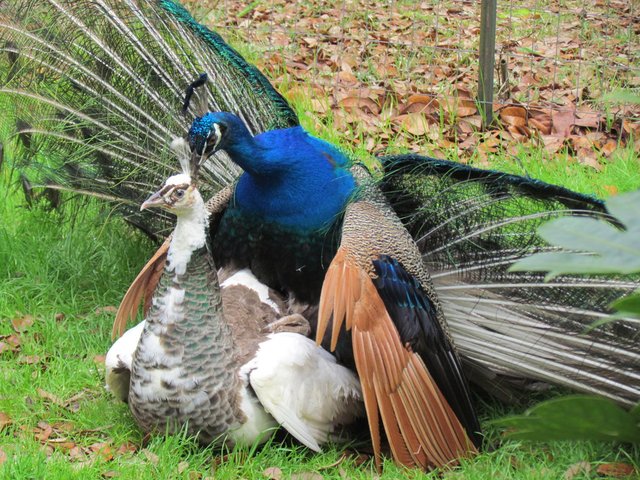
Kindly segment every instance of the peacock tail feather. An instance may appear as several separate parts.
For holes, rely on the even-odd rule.
[[[297,117],[284,99],[255,67],[249,64],[218,35],[196,22],[182,6],[171,1],[133,0],[25,0],[3,2],[0,7],[0,94],[10,100],[9,119],[15,123],[17,150],[14,166],[27,182],[88,193],[120,203],[129,221],[151,233],[156,233],[164,224],[156,221],[158,213],[140,215],[137,206],[146,194],[171,173],[172,157],[168,147],[173,138],[185,135],[199,103],[206,103],[208,109],[234,112],[245,121],[253,133],[296,125]],[[202,177],[209,194],[232,182],[238,173],[237,167],[220,155],[205,166]],[[208,97],[192,104],[186,116],[180,114],[185,89],[203,71],[211,78],[209,88],[198,93]]]

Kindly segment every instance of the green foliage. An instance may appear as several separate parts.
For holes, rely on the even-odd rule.
[[[640,404],[629,412],[618,406],[611,400],[604,398],[580,395],[557,398],[540,403],[527,411],[525,415],[507,417],[495,421],[496,424],[516,430],[509,433],[509,437],[520,440],[536,440],[540,441],[559,440],[584,440],[611,441],[640,443]]]
[[[610,198],[606,203],[607,209],[625,228],[621,229],[607,222],[585,217],[566,217],[553,220],[540,227],[539,234],[546,241],[565,250],[588,252],[588,254],[564,252],[544,253],[535,254],[516,263],[510,270],[517,271],[548,271],[547,280],[562,274],[573,273],[584,274],[617,273],[628,274],[640,271],[640,206],[640,190]]]
[[[587,253],[570,252],[543,253],[535,254],[516,263],[511,269],[517,271],[548,271],[547,280],[562,274],[630,274],[640,272],[640,190],[613,197],[606,202],[608,212],[620,222],[622,229],[602,220],[582,217],[568,217],[556,219],[541,226],[538,231],[541,237],[551,244],[566,250],[579,250]],[[609,399],[586,396],[567,396],[540,403],[521,416],[508,417],[495,421],[499,425],[515,429],[507,435],[515,439],[538,440],[586,440],[640,442],[640,402],[629,413]],[[633,294],[622,298],[611,304],[619,312],[610,319],[605,319],[602,323],[621,318],[640,317],[640,289]]]

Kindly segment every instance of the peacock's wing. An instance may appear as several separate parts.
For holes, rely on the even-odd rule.
[[[455,344],[462,357],[473,364],[475,371],[481,374],[480,385],[486,386],[486,378],[494,377],[540,380],[582,391],[604,395],[626,405],[637,402],[640,396],[640,324],[622,320],[589,330],[589,325],[608,316],[610,302],[638,287],[640,283],[638,278],[562,276],[545,283],[543,274],[507,271],[514,262],[534,252],[550,250],[536,233],[538,227],[549,219],[564,215],[577,215],[609,219],[600,200],[536,180],[414,155],[382,158],[387,173],[381,186],[391,204],[419,246],[441,303]]]
[[[14,0],[0,3],[0,106],[15,121],[17,145],[14,164],[26,182],[88,193],[116,202],[127,214],[130,221],[151,233],[158,233],[162,226],[147,213],[140,214],[137,207],[147,194],[176,168],[168,147],[171,140],[186,133],[198,104],[208,103],[208,110],[230,111],[240,115],[254,133],[298,124],[296,115],[258,70],[249,64],[218,35],[199,24],[178,4],[168,0]],[[221,156],[209,161],[202,172],[202,185],[208,187],[207,195],[232,182],[239,170]],[[186,87],[203,72],[208,73],[211,85],[206,99],[192,103],[190,115],[180,115]]]
[[[319,310],[317,338],[322,339],[332,317],[332,350],[336,346],[343,322],[351,332],[353,353],[362,388],[368,420],[377,460],[380,452],[380,417],[394,457],[402,465],[426,468],[454,463],[460,457],[472,454],[480,444],[479,427],[457,356],[447,335],[441,311],[417,246],[400,221],[368,177],[356,167],[355,171],[362,186],[360,197],[347,207],[344,217],[340,247],[328,270],[323,284]]]

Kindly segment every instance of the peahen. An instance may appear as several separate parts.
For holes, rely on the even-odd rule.
[[[146,194],[170,174],[169,141],[187,134],[195,114],[202,117],[204,102],[207,110],[235,112],[252,134],[297,125],[296,114],[256,69],[250,66],[217,35],[196,23],[183,9],[171,1],[52,1],[17,0],[0,4],[1,97],[17,127],[13,164],[25,182],[89,193],[114,202],[130,222],[157,237],[166,234],[166,217],[136,211]],[[376,269],[377,291],[385,281],[414,291],[427,289],[429,303],[445,321],[472,383],[508,397],[516,386],[527,387],[527,381],[541,381],[607,396],[626,406],[640,399],[640,354],[637,323],[622,321],[585,332],[585,327],[607,315],[609,302],[639,286],[637,279],[617,279],[560,277],[546,284],[541,275],[508,272],[508,267],[527,254],[546,249],[535,232],[538,225],[558,215],[585,215],[608,219],[600,200],[530,179],[414,155],[381,157],[386,175],[375,184],[363,172],[356,194],[373,195],[374,202],[387,203],[416,242],[435,288],[408,275],[411,266],[397,258],[381,256],[370,267]],[[234,180],[239,171],[220,149],[201,169],[201,188],[206,198]],[[182,103],[185,87],[202,71],[210,74],[210,90],[199,89],[186,117],[179,116],[176,106]],[[311,290],[301,294],[311,299],[317,297],[321,283],[298,284],[295,278],[277,278],[278,285]],[[327,229],[317,240],[333,242],[350,232]],[[326,258],[308,258],[310,267],[325,270],[332,260],[330,253]],[[158,270],[147,268],[136,286],[151,282]],[[400,305],[392,287],[382,303]],[[220,217],[214,216],[211,231],[232,232],[216,223]],[[274,275],[257,265],[255,275]],[[405,310],[398,308],[392,316],[402,316]],[[227,188],[222,196],[227,202],[231,191]],[[280,256],[288,266],[294,258]],[[364,239],[355,231],[354,242]]]
[[[144,202],[141,208],[162,208],[176,215],[177,223],[169,243],[164,270],[144,322],[127,332],[107,353],[107,386],[128,403],[137,423],[146,431],[175,431],[185,428],[204,442],[240,443],[250,445],[265,441],[276,425],[281,424],[298,440],[316,452],[336,429],[353,422],[363,413],[360,385],[354,373],[337,363],[334,357],[297,330],[305,324],[292,315],[282,317],[285,302],[245,270],[226,272],[228,278],[220,285],[208,243],[209,212],[197,188],[198,155],[182,155],[182,173],[169,177],[161,188]],[[226,299],[221,295],[221,285],[226,290]]]

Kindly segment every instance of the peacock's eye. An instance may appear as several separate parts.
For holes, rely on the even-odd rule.
[[[176,189],[174,193],[175,194],[177,198],[182,198],[184,196],[185,192],[185,190],[183,189]]]

